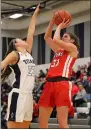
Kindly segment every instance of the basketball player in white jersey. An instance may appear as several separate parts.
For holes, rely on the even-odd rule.
[[[6,57],[1,63],[1,68],[3,71],[2,78],[6,79],[5,78],[5,76],[8,77],[11,72],[11,70],[13,71],[15,79],[14,77],[14,79],[12,87],[12,91],[9,93],[8,100],[7,118],[7,124],[8,128],[29,128],[30,123],[32,119],[33,107],[33,102],[32,91],[34,86],[35,78],[35,66],[33,58],[31,55],[32,46],[33,42],[33,35],[34,37],[36,19],[38,14],[40,5],[38,5],[31,19],[28,31],[27,39],[28,40],[24,41],[20,39],[16,39],[11,41],[9,45],[9,49],[7,53]]]

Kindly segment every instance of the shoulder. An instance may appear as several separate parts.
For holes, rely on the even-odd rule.
[[[70,53],[70,55],[74,58],[78,58],[78,54],[79,54],[78,50],[76,50]]]
[[[17,64],[20,58],[19,52],[17,51],[13,51],[12,50],[11,55],[13,59],[12,65],[13,64]]]
[[[78,58],[79,51],[77,49],[71,52],[64,50],[64,52],[74,58]]]
[[[15,51],[13,51],[9,54],[16,59],[18,58],[19,52]]]
[[[31,52],[28,50],[26,50],[29,55],[31,55]]]

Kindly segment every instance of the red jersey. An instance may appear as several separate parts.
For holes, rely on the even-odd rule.
[[[68,54],[70,53],[64,50],[58,50],[58,52],[56,52],[50,65],[50,66],[49,70],[47,74],[47,77],[51,77],[60,76],[69,78],[71,74],[72,70],[72,68],[76,59],[77,58],[74,58],[70,55]]]

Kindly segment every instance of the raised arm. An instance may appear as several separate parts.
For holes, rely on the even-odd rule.
[[[54,25],[55,14],[54,14],[52,19],[49,24],[45,34],[44,38],[46,42],[53,51],[55,52],[59,49],[58,45],[57,45],[53,43],[52,34],[53,25]]]
[[[53,39],[61,40],[60,31],[61,33],[61,27],[60,29],[57,27],[55,32],[54,35]]]
[[[63,22],[58,25],[56,31],[55,30],[55,35],[53,41],[56,45],[61,46],[59,47],[67,51],[72,52],[72,51],[76,51],[77,49],[75,45],[71,43],[67,43],[62,40],[61,41],[60,34],[61,29],[67,28],[68,27],[70,23],[69,24],[69,20],[68,20],[65,22],[64,23],[65,19],[64,18]]]
[[[62,40],[53,39],[55,40],[53,40],[56,45],[61,46],[59,47],[69,52],[77,51],[77,47],[73,44],[71,43],[67,43]]]
[[[59,24],[56,29],[53,39],[61,40],[61,38],[60,34],[61,30],[65,28],[70,24],[68,19],[65,23],[64,20],[65,22],[65,18],[64,18],[62,23]]]
[[[61,39],[60,33],[62,28],[61,29],[57,28],[56,27],[56,31],[55,31],[53,39],[57,38],[55,39],[59,40]]]
[[[27,42],[29,47],[28,47],[27,51],[31,53],[33,41],[33,38],[35,30],[36,19],[39,11],[39,8],[40,4],[39,4],[34,12],[33,16],[32,16],[28,30],[28,32],[26,42]]]

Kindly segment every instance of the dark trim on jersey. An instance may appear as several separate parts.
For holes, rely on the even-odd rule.
[[[12,65],[11,68],[14,70],[15,76],[16,81],[14,82],[13,87],[14,88],[19,88],[20,86],[20,78],[21,74],[18,64],[14,64],[16,65]]]
[[[70,81],[70,79],[65,77],[57,76],[53,77],[49,77],[46,79],[48,83],[49,82],[53,82],[66,81]]]
[[[9,119],[7,120],[12,121],[16,121],[16,115],[17,107],[17,103],[19,95],[19,93],[13,92],[12,94],[10,108]]]
[[[32,54],[30,52],[26,50],[30,55]]]

